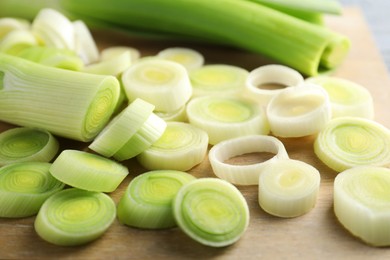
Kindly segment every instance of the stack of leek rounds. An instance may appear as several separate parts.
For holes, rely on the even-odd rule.
[[[337,172],[369,165],[374,172],[390,164],[390,131],[373,120],[373,103],[370,94],[364,87],[343,79],[316,76],[321,69],[333,69],[341,63],[349,48],[349,39],[320,25],[321,15],[292,17],[288,10],[264,0],[166,1],[119,1],[115,4],[104,1],[81,1],[65,0],[59,5],[69,14],[90,23],[110,25],[128,21],[115,12],[125,10],[139,19],[131,19],[135,24],[124,24],[160,36],[164,33],[192,40],[198,39],[215,43],[224,43],[267,55],[282,63],[259,66],[251,71],[228,64],[207,64],[202,54],[195,49],[178,47],[163,49],[154,56],[142,57],[136,48],[118,45],[99,51],[87,25],[81,20],[72,21],[55,9],[45,8],[36,13],[32,22],[17,18],[0,18],[0,120],[22,127],[4,131],[0,136],[0,194],[8,199],[0,201],[0,217],[23,217],[36,215],[34,226],[37,234],[43,239],[56,245],[71,246],[88,243],[102,236],[117,218],[121,224],[140,229],[164,229],[178,227],[191,238],[202,244],[213,247],[225,247],[238,241],[244,234],[249,224],[249,206],[237,186],[256,185],[258,190],[258,205],[268,214],[286,218],[299,217],[315,207],[320,187],[320,172],[310,164],[290,158],[282,139],[315,136],[314,152],[325,165]],[[345,192],[348,187],[347,178],[336,186],[335,212],[341,223],[354,234],[375,245],[390,245],[389,239],[379,231],[384,222],[379,217],[367,230],[355,231],[364,217],[351,224],[343,208],[358,210],[358,202],[366,205],[368,214],[381,212],[373,209],[362,199],[351,200],[355,191]],[[110,194],[116,192],[128,176],[127,161],[135,160],[147,170],[132,179],[116,204]],[[272,153],[272,158],[248,165],[232,165],[229,160],[244,153]],[[190,171],[208,159],[215,175],[197,179]],[[61,148],[55,136],[87,143],[85,151]],[[251,20],[259,31],[246,29],[246,18],[241,13],[249,13],[258,18]],[[339,13],[338,5],[324,4],[322,12]],[[281,28],[267,27],[263,19],[279,23]],[[186,13],[190,19],[177,24],[180,13]],[[366,192],[375,193],[375,181],[371,180]],[[12,7],[17,1],[0,2],[0,7]],[[154,17],[153,10],[158,10],[159,18],[150,23],[144,23]],[[297,42],[296,36],[303,34],[306,40]],[[133,14],[133,8],[145,11]],[[94,5],[94,12],[88,12],[90,5]],[[386,197],[373,194],[372,199]],[[263,44],[256,44],[260,35]],[[218,19],[212,14],[222,12]],[[211,31],[219,27],[219,34]],[[189,23],[201,20],[205,23]],[[312,77],[305,80],[303,75]]]

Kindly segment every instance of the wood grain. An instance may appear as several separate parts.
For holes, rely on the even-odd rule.
[[[212,248],[201,245],[187,237],[177,228],[158,231],[141,230],[124,226],[115,221],[113,225],[103,237],[87,245],[72,248],[55,246],[45,242],[36,235],[33,228],[34,217],[19,219],[0,219],[0,259],[153,259],[210,259],[327,259],[382,259],[390,256],[390,248],[376,248],[368,246],[352,236],[338,223],[334,215],[332,205],[333,194],[332,187],[336,173],[325,166],[317,159],[312,150],[314,136],[304,138],[282,139],[291,158],[302,160],[316,167],[321,173],[321,187],[316,207],[306,215],[297,218],[285,219],[270,216],[259,208],[257,200],[257,186],[239,187],[249,204],[251,217],[249,229],[237,243],[225,248]],[[352,50],[346,61],[336,70],[335,75],[356,81],[369,89],[375,99],[376,120],[390,128],[390,117],[388,113],[390,106],[390,82],[384,63],[376,47],[360,10],[356,8],[346,8],[342,17],[332,17],[327,20],[329,26],[349,36],[353,42]],[[101,47],[113,45],[129,45],[140,49],[143,55],[151,55],[166,47],[175,45],[194,47],[203,53],[209,63],[228,63],[251,69],[273,61],[260,56],[229,48],[166,41],[152,42],[107,32],[95,32],[95,36]],[[111,194],[116,203],[132,178],[145,171],[134,159],[124,163],[129,167],[130,174],[115,192]],[[214,177],[206,157],[204,162],[190,171],[197,177]],[[86,150],[87,144],[60,139],[61,147]],[[13,126],[1,122],[0,132]]]

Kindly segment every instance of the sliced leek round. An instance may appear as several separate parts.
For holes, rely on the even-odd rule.
[[[320,186],[320,174],[318,170],[305,162],[291,159],[285,159],[276,161],[265,168],[260,175],[259,180],[259,189],[258,198],[259,204],[262,209],[270,214],[275,216],[288,218],[300,216],[309,212],[315,206]]]
[[[314,152],[321,161],[330,168],[336,171],[340,172],[353,167],[361,165],[384,166],[390,165],[390,130],[377,122],[362,118],[354,117],[340,117],[331,120],[323,130],[318,135],[314,143]]]
[[[288,159],[289,157],[285,148],[282,142],[273,136],[259,135],[249,135],[223,141],[213,146],[210,150],[208,156],[214,174],[218,177],[236,185],[257,185],[259,181],[259,177],[264,169],[270,164],[282,159]],[[272,158],[259,162],[251,164],[231,164],[226,161],[237,156],[258,152],[265,152],[275,154]]]
[[[98,155],[76,150],[63,150],[50,167],[50,173],[57,179],[73,187],[85,190],[100,192],[110,192],[114,191],[128,174],[129,172],[126,167],[114,161]]]
[[[50,162],[56,155],[59,149],[59,144],[56,138],[52,134],[45,130],[25,127],[15,127],[17,128],[12,128],[0,133],[0,166],[17,162],[29,161]]]
[[[249,97],[253,99],[261,105],[266,106],[273,97],[284,89],[289,87],[296,86],[304,82],[303,76],[297,71],[289,67],[283,65],[275,64],[270,64],[261,66],[249,72],[245,85],[245,91],[244,95]]]
[[[30,28],[30,21],[24,19],[9,17],[3,17],[1,18],[0,19],[0,40],[1,40],[9,33],[15,30],[29,30]]]
[[[135,48],[127,46],[110,46],[112,47],[108,47],[102,50],[100,54],[101,55],[101,59],[102,61],[109,60],[113,59],[113,58],[121,55],[126,52],[129,52],[131,60],[130,58],[131,63],[133,63],[137,61],[140,58],[141,54],[139,50]]]
[[[173,201],[173,213],[178,226],[190,237],[201,244],[213,247],[223,247],[233,244],[239,240],[245,232],[248,226],[250,217],[247,202],[239,190],[231,184],[223,180],[215,178],[201,178],[193,181],[183,186],[178,192]]]
[[[133,136],[112,156],[119,161],[126,160],[135,157],[147,149],[157,141],[163,134],[166,128],[167,123],[162,119],[153,113],[152,113],[145,122]]]
[[[150,170],[167,169],[185,171],[189,170],[203,161],[206,155],[208,146],[208,137],[207,133],[199,128],[187,123],[181,122],[168,122],[165,130],[162,136],[150,147],[137,156],[137,159],[143,167]]]
[[[99,59],[99,51],[95,41],[89,29],[85,23],[81,20],[77,20],[72,22],[75,35],[74,38],[75,42],[75,46],[74,50],[83,61],[85,65],[97,62]]]
[[[245,135],[262,134],[269,134],[269,129],[268,120],[262,107],[246,99],[233,97],[223,96],[219,97],[215,96],[203,96],[192,99],[187,105],[186,111],[189,122],[194,125],[207,132],[209,136],[209,143],[213,145],[225,140]]]
[[[192,94],[192,87],[186,69],[181,65],[175,62],[159,59],[147,59],[135,63],[123,73],[121,78],[127,96],[130,101],[136,98],[141,98],[155,105],[157,111],[167,112],[176,110],[183,106],[190,98]]]
[[[120,200],[117,207],[117,213],[119,221],[126,225],[139,228],[150,229],[159,229],[175,227],[176,223],[173,215],[172,202],[178,191],[182,186],[196,179],[195,177],[185,172],[170,170],[157,170],[143,173],[132,180]]]
[[[204,65],[204,56],[199,52],[195,50],[190,48],[180,47],[171,47],[160,51],[156,56],[165,59],[173,61],[178,63],[184,66],[187,70],[189,72],[193,70],[197,69]]]
[[[284,137],[301,137],[315,134],[322,130],[331,118],[331,107],[328,94],[323,88],[317,85],[308,83],[293,87],[289,87],[278,93],[267,105],[267,115],[271,131],[275,136]]]
[[[85,244],[95,240],[102,236],[108,229],[114,221],[116,217],[116,207],[114,201],[107,195],[103,193],[87,191],[74,188],[70,188],[57,193],[46,200],[39,211],[34,223],[34,228],[37,234],[44,240],[55,245],[66,246],[75,246]]]
[[[190,72],[190,79],[192,84],[193,92],[193,97],[208,95],[239,95],[243,91],[245,86],[245,82],[249,72],[243,68],[231,65],[219,64],[212,64],[210,65],[205,65],[201,67]]]
[[[118,151],[141,127],[152,113],[155,106],[141,99],[137,99],[132,102],[123,110],[109,122],[109,124],[103,129],[89,146],[90,149],[98,153],[107,157],[111,157]]]
[[[64,188],[65,184],[59,181],[52,176],[49,171],[51,164],[43,162],[21,162],[7,165],[0,168],[0,217],[12,218],[16,218],[32,216],[37,214],[44,201],[50,197],[50,196]]]
[[[2,52],[13,55],[17,55],[23,50],[32,46],[37,46],[38,42],[36,38],[31,32],[32,31],[24,30],[16,30],[9,32],[0,42],[0,52]]]
[[[155,114],[161,118],[168,122],[169,121],[186,122],[188,121],[186,113],[186,105],[184,105],[178,109],[174,111],[168,112],[155,111]]]
[[[327,92],[329,96],[332,108],[332,117],[351,116],[364,117],[362,118],[373,119],[374,117],[374,110],[373,99],[369,91],[363,86],[349,80],[343,79],[338,77],[324,76],[318,76],[307,79],[306,81],[322,86]]]
[[[118,76],[126,70],[131,66],[131,56],[130,52],[124,52],[121,54],[116,56],[111,58],[111,59],[102,60],[98,62],[94,63],[88,65],[83,68],[83,71],[89,73],[105,75],[109,75]]]
[[[384,246],[390,246],[390,228],[389,224],[390,212],[390,168],[367,166],[359,166],[343,171],[336,176],[334,183],[334,212],[339,222],[353,235],[359,238],[369,245],[381,247]]]

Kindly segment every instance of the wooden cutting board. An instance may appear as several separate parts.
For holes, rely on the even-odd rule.
[[[336,173],[325,166],[317,159],[312,150],[314,137],[282,139],[291,158],[302,160],[315,166],[321,173],[322,178],[319,197],[315,208],[304,216],[288,219],[279,218],[268,215],[258,206],[257,197],[258,186],[239,187],[249,204],[251,221],[248,230],[236,244],[225,248],[212,248],[201,245],[187,237],[177,228],[158,231],[150,231],[131,228],[121,225],[116,221],[103,237],[87,245],[69,248],[52,245],[40,239],[35,233],[33,227],[34,217],[19,219],[0,219],[0,259],[51,259],[55,258],[90,259],[186,259],[190,258],[245,259],[321,259],[329,258],[336,259],[382,259],[390,256],[390,248],[376,248],[368,246],[352,236],[339,224],[334,215],[332,205],[333,196],[332,185]],[[356,8],[346,8],[342,17],[331,17],[326,21],[330,27],[349,36],[353,45],[349,56],[343,65],[334,74],[349,79],[366,86],[375,98],[376,120],[390,128],[390,117],[387,113],[390,109],[390,81],[384,64],[360,10]],[[149,55],[169,46],[187,46],[196,48],[203,53],[209,63],[224,63],[236,65],[251,69],[272,61],[259,56],[232,49],[201,45],[192,45],[176,42],[153,42],[111,33],[95,32],[96,38],[102,48],[111,45],[129,45],[140,49],[143,55]],[[116,203],[132,178],[144,171],[134,160],[126,162],[131,174],[112,195]],[[190,171],[197,177],[214,177],[206,157],[204,162]],[[60,138],[62,148],[86,149],[88,145]],[[9,129],[11,125],[0,123],[0,132]]]

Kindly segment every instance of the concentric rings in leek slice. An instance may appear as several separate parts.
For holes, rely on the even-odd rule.
[[[25,127],[19,127],[15,128],[12,128],[0,133],[0,166],[17,162],[29,161],[50,162],[58,152],[59,148],[59,144],[56,138],[52,134],[45,130]]]
[[[73,246],[85,244],[101,237],[109,228],[115,219],[116,215],[116,207],[114,201],[107,195],[103,193],[82,190],[74,188],[69,188],[55,194],[45,201],[40,210],[35,220],[34,225],[35,230],[40,237],[50,243],[62,246]]]
[[[178,192],[173,202],[173,211],[177,224],[189,237],[202,244],[213,247],[222,247],[230,245],[239,240],[246,230],[248,226],[250,217],[247,202],[239,190],[234,186],[228,182],[217,178],[201,178],[193,181],[183,186]]]
[[[314,143],[314,152],[321,161],[333,170],[340,172],[353,167],[362,165],[381,166],[386,166],[390,165],[390,130],[384,126],[374,121],[367,119],[355,117],[340,117],[331,120],[323,130],[318,135]]]
[[[7,165],[0,168],[0,217],[15,218],[32,216],[38,213],[41,206],[47,198],[64,188],[65,184],[59,181],[52,176],[49,171],[51,164],[44,162],[21,162]]]
[[[130,183],[120,201],[117,208],[119,221],[126,225],[140,228],[153,229],[158,229],[174,227],[176,224],[173,214],[172,207],[172,201],[181,187],[196,179],[193,176],[185,172],[170,170],[157,170],[155,171],[149,171],[135,177]]]

